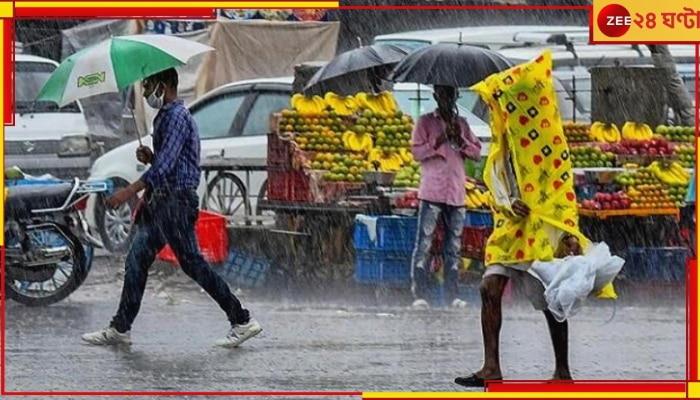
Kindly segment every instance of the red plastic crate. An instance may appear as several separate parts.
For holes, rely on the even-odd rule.
[[[268,134],[267,145],[267,162],[268,166],[273,167],[286,169],[291,168],[292,162],[292,148],[289,142],[283,141],[276,133]]]
[[[200,210],[198,219],[195,228],[196,233],[199,245],[205,259],[210,263],[219,264],[227,260],[228,252],[228,233],[225,216],[218,214]],[[158,259],[178,264],[177,260],[169,245],[167,245],[158,255]]]
[[[303,202],[311,202],[313,198],[310,187],[310,179],[303,171],[289,170],[280,170],[278,171],[272,170],[268,172],[267,195],[268,199],[276,201]]]
[[[488,227],[464,227],[462,232],[461,243],[462,241],[461,250],[462,256],[474,259],[482,259],[484,255],[485,246],[487,241],[492,232],[492,228]],[[432,251],[436,253],[441,253],[444,239],[444,231],[441,223],[439,223],[436,229]]]
[[[483,259],[487,241],[492,232],[491,227],[464,227],[462,234],[462,255],[468,258],[479,259]]]

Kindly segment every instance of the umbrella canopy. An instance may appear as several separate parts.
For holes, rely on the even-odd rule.
[[[377,45],[365,46],[340,54],[322,68],[310,79],[304,90],[313,90],[314,87],[319,86],[341,87],[348,86],[348,90],[341,90],[347,94],[354,94],[353,89],[361,75],[371,79],[371,76],[361,74],[371,72],[381,74],[382,67],[394,65],[400,62],[408,53],[400,47],[394,45],[384,44],[375,44]],[[362,86],[367,87],[367,82],[362,82],[366,85]],[[381,76],[383,79],[387,76]]]
[[[431,85],[443,85],[461,88],[470,86],[493,74],[507,69],[514,66],[508,59],[496,52],[483,48],[456,43],[440,43],[421,48],[407,55],[395,68],[390,78],[397,82],[412,82]]]
[[[114,37],[80,51],[65,59],[48,79],[38,95],[37,100],[55,102],[61,107],[76,100],[100,94],[118,92],[133,83],[161,71],[186,64],[191,57],[204,52],[215,50],[211,47],[189,40],[167,35],[131,35]]]

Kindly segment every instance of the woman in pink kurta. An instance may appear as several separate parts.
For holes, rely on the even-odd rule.
[[[415,125],[412,135],[412,150],[414,159],[421,163],[421,180],[419,192],[420,203],[418,221],[418,229],[413,253],[411,273],[415,300],[414,307],[427,307],[428,287],[428,266],[429,254],[438,220],[441,217],[445,227],[445,237],[443,248],[446,296],[453,306],[462,307],[467,304],[459,298],[457,291],[457,279],[460,262],[461,238],[465,213],[464,203],[465,195],[465,180],[464,161],[466,157],[477,161],[480,156],[481,144],[469,127],[466,119],[458,115],[456,103],[458,93],[455,87],[435,85],[434,90],[434,97],[438,105],[437,110],[421,116]]]

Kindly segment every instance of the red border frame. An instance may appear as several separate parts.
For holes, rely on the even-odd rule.
[[[632,391],[647,391],[651,388],[660,392],[679,392],[686,389],[687,382],[697,380],[698,345],[696,340],[688,340],[697,337],[698,331],[697,313],[698,305],[697,293],[698,277],[696,260],[688,260],[686,288],[687,347],[687,381],[577,381],[580,385],[561,385],[553,384],[542,386],[542,381],[508,381],[491,384],[490,391],[497,392],[541,392],[545,391],[576,392],[575,388],[585,387],[595,392]],[[5,301],[1,302],[0,328],[2,332],[0,336],[0,394],[4,396],[148,396],[336,396],[361,396],[363,392],[117,392],[7,392],[5,388]],[[339,9],[358,10],[368,9],[385,10],[400,9],[421,10],[433,9],[504,10],[587,10],[589,14],[589,24],[591,28],[594,20],[592,6],[501,6],[340,6]],[[5,43],[4,59],[5,75],[4,110],[5,124],[14,124],[14,23],[6,23],[4,27]],[[27,19],[32,17],[41,16],[45,19],[64,19],[70,17],[97,19],[90,14],[100,13],[105,18],[113,19],[121,15],[129,9],[103,8],[86,8],[76,9],[45,8],[34,11],[23,9],[14,16],[18,19]],[[190,14],[199,15],[203,13],[214,18],[207,8],[189,9],[182,8],[178,9],[145,8],[132,10],[144,17]],[[4,250],[0,249],[2,273],[0,277],[0,292],[5,300]],[[696,88],[700,86],[698,79],[700,68],[697,63],[700,59],[700,47],[696,44]],[[696,110],[696,133],[700,133],[700,117]],[[700,97],[696,90],[696,106],[700,101]],[[657,41],[649,44],[662,44]],[[197,16],[196,19],[207,19]]]

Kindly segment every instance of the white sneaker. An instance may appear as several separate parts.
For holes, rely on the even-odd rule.
[[[254,318],[250,318],[249,322],[243,325],[234,325],[226,337],[216,342],[217,346],[228,348],[233,348],[237,347],[247,340],[261,333],[263,329],[260,325]]]
[[[417,309],[427,309],[429,308],[429,304],[426,300],[422,299],[416,299],[412,304],[412,308]]]
[[[469,304],[465,301],[457,298],[452,302],[451,306],[454,308],[466,308],[468,305]]]
[[[110,345],[131,345],[130,332],[121,333],[112,327],[109,327],[104,329],[82,335],[82,340],[90,344],[95,345],[109,346]]]

